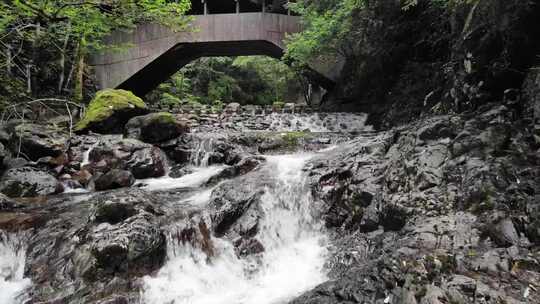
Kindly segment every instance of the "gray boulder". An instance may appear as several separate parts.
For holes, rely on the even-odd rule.
[[[146,115],[133,117],[127,123],[125,127],[125,135],[130,138],[134,138],[150,143],[156,143],[166,141],[177,137],[189,131],[186,121],[178,121],[174,115],[164,112],[160,112],[158,113],[151,113]]]
[[[164,176],[166,169],[166,156],[159,148],[135,139],[125,139],[115,136],[111,136],[102,138],[97,146],[92,149],[89,154],[89,163],[86,167],[90,172],[94,174],[98,172],[106,172],[112,168],[127,170],[131,172],[135,178],[140,179]]]
[[[217,236],[221,236],[227,233],[234,227],[238,228],[237,233],[241,235],[246,234],[254,235],[253,230],[257,229],[258,220],[257,211],[261,198],[265,191],[263,187],[253,187],[256,186],[239,180],[234,182],[227,182],[222,184],[212,192],[212,197],[210,203],[210,214],[212,221],[212,229]]]
[[[20,154],[31,160],[35,161],[42,157],[48,156],[53,157],[57,157],[67,150],[69,137],[67,133],[57,128],[45,125],[29,124],[20,124],[13,127],[13,131],[10,140],[10,148],[14,155]]]
[[[153,216],[148,213],[142,212],[137,215],[131,217],[116,225],[103,224],[96,227],[90,236],[92,240],[91,251],[96,260],[96,266],[103,271],[113,273],[117,272],[138,271],[137,269],[155,269],[163,263],[166,254],[165,237],[156,222]]]
[[[119,188],[128,187],[134,184],[135,179],[132,173],[128,171],[124,170],[117,169],[113,169],[98,177],[94,182],[95,190],[101,191],[102,190],[115,189]]]
[[[2,177],[0,180],[0,192],[10,197],[31,197],[54,194],[61,190],[61,185],[53,176],[46,172],[30,167],[22,167],[8,170]]]

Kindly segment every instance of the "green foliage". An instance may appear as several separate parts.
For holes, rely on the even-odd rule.
[[[138,108],[145,109],[146,105],[141,98],[138,97],[129,91],[123,90],[106,89],[98,92],[95,97],[90,103],[87,111],[81,121],[79,121],[75,127],[75,131],[85,130],[90,124],[97,123],[106,119],[118,111],[129,108]]]
[[[64,95],[83,85],[89,87],[90,83],[81,83],[74,75],[83,75],[85,58],[90,52],[104,48],[103,38],[115,30],[129,31],[141,22],[154,22],[166,25],[178,31],[186,29],[190,19],[184,15],[190,8],[191,4],[190,0],[134,0],[108,1],[96,0],[74,1],[13,0],[3,0],[0,5],[0,74],[6,74],[8,62],[12,68],[10,76],[26,82],[28,77],[26,67],[30,65],[32,97],[44,97],[56,95]],[[13,49],[10,57],[6,50],[9,46]],[[113,48],[121,48],[126,46],[117,45]],[[0,82],[0,86],[6,85]]]
[[[219,100],[215,100],[213,103],[211,108],[213,112],[221,112],[223,110],[224,106],[223,102]]]
[[[282,62],[265,56],[252,56],[231,58],[227,57],[207,58],[200,59],[186,66],[155,90],[146,96],[146,100],[155,103],[167,104],[164,100],[173,100],[185,102],[190,100],[209,105],[217,109],[215,101],[222,103],[238,102],[242,104],[271,104],[276,101],[289,100],[293,101],[299,98],[303,90],[300,79],[293,70]]]
[[[338,53],[342,52],[341,43],[347,36],[351,30],[352,26],[352,20],[355,11],[364,8],[364,0],[339,0],[316,2],[303,0],[291,5],[292,10],[301,15],[304,30],[300,33],[298,33],[288,36],[286,40],[287,47],[285,58],[296,62],[305,63],[318,56],[330,53]]]
[[[361,15],[369,6],[375,7],[379,4],[384,7],[384,1],[378,0],[373,1],[361,0],[321,0],[317,1],[305,0],[300,0],[291,5],[292,10],[301,16],[304,31],[287,36],[286,41],[287,48],[285,55],[286,60],[301,66],[315,59],[328,55],[338,54],[348,57],[358,53],[358,44],[367,43],[366,36],[374,33],[368,33],[358,34],[371,28],[375,29],[386,25],[380,24],[380,20]],[[427,0],[439,6],[449,7],[465,3],[472,4],[479,0]],[[401,0],[401,6],[403,10],[410,10],[419,4],[419,0]],[[382,10],[377,14],[382,15]]]
[[[213,80],[209,82],[208,87],[208,99],[213,101],[218,100],[227,100],[232,101],[233,91],[238,89],[235,79],[228,75],[224,74],[221,74]]]

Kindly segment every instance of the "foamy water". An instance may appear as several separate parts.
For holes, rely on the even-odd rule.
[[[23,277],[24,273],[25,257],[26,248],[22,236],[15,234],[7,234],[0,230],[0,303],[5,304],[11,304],[22,303],[24,300],[23,290],[31,284],[29,279]]]
[[[240,258],[235,254],[233,246],[229,240],[212,237],[216,253],[214,257],[210,258],[198,248],[169,240],[168,253],[168,260],[156,276],[143,278],[145,286],[142,297],[143,303],[156,304],[172,303],[179,304],[259,304],[282,303],[327,280],[323,266],[326,253],[325,245],[327,240],[319,224],[311,218],[310,207],[312,200],[301,170],[311,155],[267,156],[267,163],[263,169],[276,175],[275,185],[260,198],[263,217],[260,223],[260,230],[256,237],[266,248],[262,255]],[[203,191],[192,200],[199,204],[210,198],[209,193]]]
[[[270,122],[269,130],[282,131],[302,131],[307,130],[311,132],[335,132],[339,131],[344,132],[355,132],[371,130],[371,127],[365,125],[368,115],[363,113],[324,113],[302,114],[282,114],[274,113],[264,118]]]
[[[139,180],[138,182],[143,185],[142,188],[150,191],[157,190],[164,190],[180,188],[197,187],[201,186],[205,182],[211,177],[217,174],[223,170],[227,166],[219,165],[220,166],[200,167],[194,167],[194,172],[183,176],[178,178],[174,178],[169,176],[165,176],[157,178],[152,178]]]

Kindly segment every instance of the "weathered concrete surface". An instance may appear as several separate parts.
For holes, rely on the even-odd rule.
[[[131,33],[119,32],[114,33],[107,39],[106,43],[113,44],[130,44],[129,49],[122,51],[107,51],[94,55],[91,60],[91,64],[94,68],[98,88],[121,88],[130,90],[140,96],[144,95],[189,62],[200,57],[217,56],[264,55],[278,58],[282,57],[286,33],[298,33],[301,29],[299,17],[279,14],[263,13],[241,13],[239,14],[223,14],[195,16],[192,24],[194,30],[189,32],[174,32],[166,27],[154,24],[141,25]]]

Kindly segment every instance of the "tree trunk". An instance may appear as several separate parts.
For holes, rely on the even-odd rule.
[[[58,84],[58,93],[61,94],[65,80],[65,67],[66,55],[69,39],[69,32],[64,39],[63,47],[61,51],[59,62],[60,70],[60,72]],[[68,24],[68,31],[70,28],[70,24]]]
[[[75,55],[75,57],[71,65],[70,71],[69,71],[67,79],[65,82],[64,89],[64,91],[69,91],[69,87],[71,83],[71,81],[73,77],[74,72],[76,68],[77,63],[76,58],[77,60],[77,55],[79,52],[79,44],[78,42],[75,51],[73,52]]]
[[[84,76],[85,61],[86,49],[86,45],[85,40],[86,39],[82,38],[79,44],[79,51],[77,57],[77,70],[75,78],[75,88],[74,97],[75,101],[79,103],[83,101]]]
[[[30,75],[29,79],[31,83],[28,85],[29,89],[29,94],[35,93],[39,92],[38,80],[39,62],[39,44],[38,42],[40,38],[41,34],[41,25],[39,21],[36,24],[35,35],[34,40],[32,43],[32,52],[30,68],[27,67],[27,73]],[[32,74],[31,69],[35,69]]]
[[[31,66],[30,64],[26,64],[26,69],[25,74],[26,72],[27,88],[26,93],[29,95],[33,94],[32,93],[32,79]]]
[[[6,72],[8,76],[11,76],[12,70],[11,71],[12,63],[12,48],[10,44],[7,45],[6,56]]]

